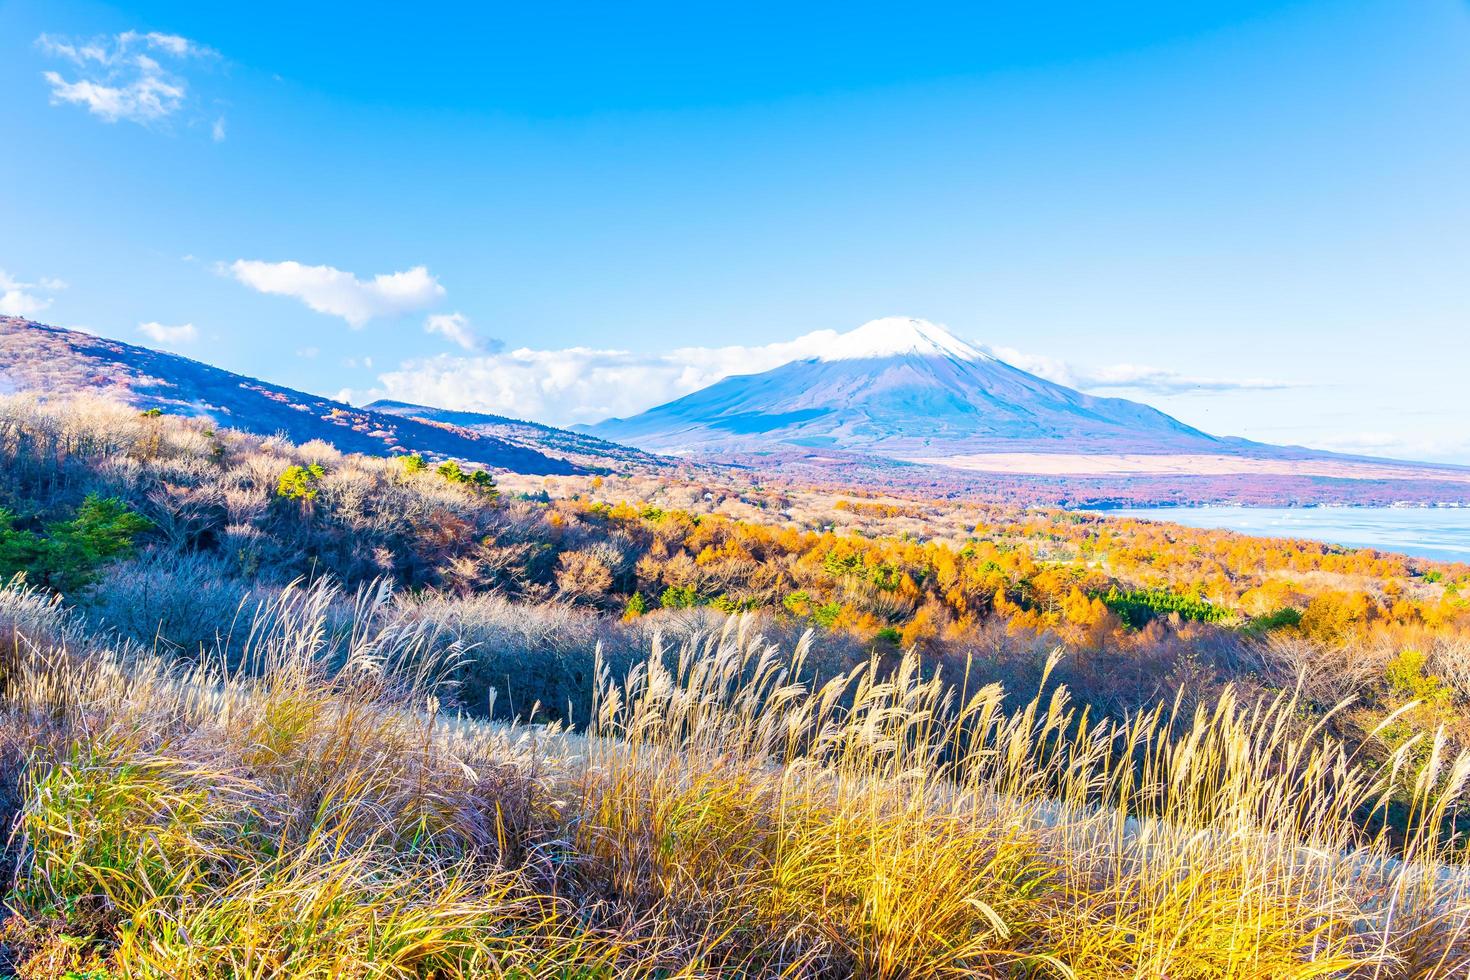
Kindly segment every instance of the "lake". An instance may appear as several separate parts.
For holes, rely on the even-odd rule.
[[[1123,516],[1172,522],[1195,527],[1225,529],[1258,536],[1303,538],[1350,547],[1366,547],[1441,560],[1470,562],[1470,508],[1385,508],[1357,507],[1267,508],[1222,506],[1122,508],[1098,511],[1109,516]]]

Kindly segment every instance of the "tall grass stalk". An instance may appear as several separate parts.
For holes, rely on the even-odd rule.
[[[1019,704],[993,683],[948,688],[912,653],[887,670],[873,662],[821,683],[807,683],[810,636],[788,652],[762,639],[748,618],[655,652],[627,673],[600,669],[593,717],[582,736],[542,727],[489,725],[440,710],[446,647],[422,627],[382,614],[387,593],[366,589],[348,602],[322,585],[287,590],[256,609],[238,647],[185,667],[134,649],[105,650],[65,627],[31,595],[0,595],[5,651],[0,679],[0,756],[14,833],[5,943],[22,977],[93,969],[125,977],[553,977],[672,976],[1209,978],[1458,977],[1470,970],[1470,877],[1463,843],[1448,830],[1464,802],[1470,762],[1436,742],[1405,745],[1373,765],[1327,735],[1325,720],[1303,728],[1294,695],[1247,702],[1231,694],[1194,710],[1177,701],[1113,724],[1095,723],[1063,687]],[[1392,805],[1408,814],[1392,835],[1371,818]]]

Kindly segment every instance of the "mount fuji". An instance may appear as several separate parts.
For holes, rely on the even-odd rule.
[[[598,437],[662,453],[708,455],[800,449],[827,449],[904,459],[1002,452],[1223,454],[1269,452],[1271,448],[1244,440],[1217,438],[1146,405],[1120,398],[1095,397],[1029,374],[971,345],[936,324],[915,318],[892,317],[872,321],[836,337],[819,356],[791,362],[759,374],[729,377],[699,391],[626,419],[611,419],[585,429]]]

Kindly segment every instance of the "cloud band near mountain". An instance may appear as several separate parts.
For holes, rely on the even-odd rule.
[[[728,376],[762,372],[793,360],[823,356],[839,335],[837,331],[820,329],[787,342],[750,346],[686,347],[659,354],[581,347],[552,350],[523,348],[497,353],[438,356],[407,361],[379,377],[379,386],[369,391],[346,391],[343,396],[355,400],[381,398],[533,419],[556,425],[590,423],[613,417],[625,417],[698,390]],[[1056,359],[1028,355],[1010,348],[994,348],[989,351],[1004,361],[1053,381],[1086,390],[1130,389],[1161,394],[1201,391],[1268,390],[1292,386],[1287,383],[1262,379],[1238,380],[1202,377],[1147,366],[1129,365],[1084,369]]]

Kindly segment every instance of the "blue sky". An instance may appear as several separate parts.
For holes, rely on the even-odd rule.
[[[1059,381],[1146,401],[1213,432],[1378,454],[1470,462],[1470,8],[1458,0],[1372,2],[905,5],[538,4],[449,6],[0,2],[0,226],[0,307],[130,341],[160,346],[283,384],[361,399],[382,392],[564,423],[635,411],[729,372],[766,367],[794,337],[896,314],[926,317]]]

